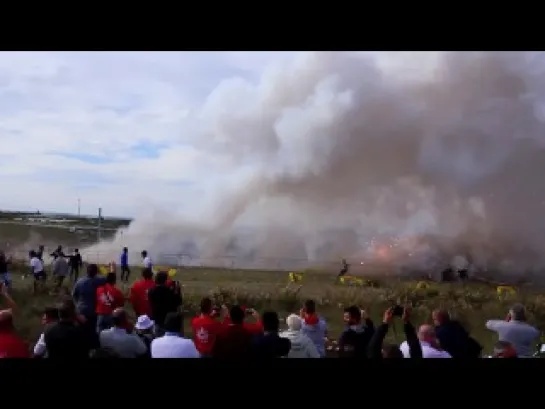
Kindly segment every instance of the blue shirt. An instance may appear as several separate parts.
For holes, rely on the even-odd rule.
[[[128,266],[128,253],[122,252],[120,258],[120,265],[124,267]]]
[[[76,304],[77,309],[79,313],[87,317],[95,314],[96,304],[96,289],[106,283],[106,278],[101,276],[96,276],[92,278],[87,277],[80,278],[76,283],[73,289],[72,295]]]

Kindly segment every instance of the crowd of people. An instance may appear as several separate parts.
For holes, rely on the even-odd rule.
[[[59,247],[53,254],[52,270],[58,287],[70,275],[75,282],[70,296],[63,298],[58,305],[45,308],[42,319],[43,332],[32,348],[17,334],[16,325],[18,307],[12,298],[6,280],[0,288],[0,293],[9,308],[0,311],[0,357],[5,358],[170,358],[219,358],[223,359],[318,358],[330,357],[363,359],[404,358],[456,358],[465,359],[482,357],[482,347],[468,332],[461,323],[451,318],[449,311],[435,310],[430,318],[431,324],[425,324],[415,328],[410,306],[393,306],[385,311],[381,322],[377,325],[372,321],[366,310],[356,306],[345,308],[343,317],[344,329],[337,341],[331,342],[326,321],[313,300],[307,300],[299,311],[285,318],[285,330],[277,312],[271,311],[259,312],[241,305],[216,305],[212,299],[205,297],[201,300],[199,313],[187,320],[186,327],[191,327],[191,336],[184,336],[184,322],[182,286],[165,272],[153,272],[151,259],[146,252],[142,252],[143,271],[140,278],[131,285],[127,297],[117,285],[118,279],[116,263],[111,263],[109,274],[101,275],[97,264],[89,264],[84,277],[77,277],[83,264],[77,248],[68,258]],[[488,321],[485,326],[499,335],[492,357],[501,358],[532,357],[540,332],[526,322],[526,314],[523,305],[517,304],[511,308],[506,319]],[[30,252],[30,273],[34,278],[34,291],[38,291],[47,278],[43,261],[43,248]],[[401,345],[384,342],[395,319],[402,320],[405,340]],[[128,249],[124,248],[120,258],[120,281],[129,282]],[[0,252],[0,273],[6,272],[9,260]],[[135,315],[134,320],[129,313],[129,305]]]

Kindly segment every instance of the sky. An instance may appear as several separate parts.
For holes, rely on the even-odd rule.
[[[225,81],[239,78],[256,83],[264,69],[272,63],[287,57],[289,53],[255,52],[1,52],[0,57],[0,175],[3,193],[0,197],[0,209],[77,212],[77,200],[81,198],[81,213],[93,214],[102,206],[104,215],[132,217],[149,205],[187,211],[195,202],[194,198],[207,197],[219,186],[227,186],[237,179],[237,171],[219,155],[203,147],[202,135],[195,131],[203,107],[213,90]]]

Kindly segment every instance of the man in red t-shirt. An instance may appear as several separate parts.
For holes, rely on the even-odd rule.
[[[13,319],[12,310],[0,310],[0,358],[30,358],[29,348],[28,344],[19,337],[16,333],[13,324]]]
[[[202,357],[210,357],[218,332],[221,330],[222,326],[219,322],[214,319],[213,315],[214,313],[212,300],[206,297],[202,299],[200,307],[201,312],[199,316],[193,318],[191,324],[195,346]]]
[[[96,293],[97,332],[99,333],[103,330],[110,328],[112,325],[112,312],[116,309],[124,306],[125,299],[123,293],[116,286],[116,279],[117,277],[115,272],[107,274],[106,284],[97,288]]]
[[[263,325],[259,314],[256,310],[242,306],[238,308],[241,308],[244,313],[246,317],[251,315],[254,319],[256,321],[252,323],[246,322],[243,323],[244,328],[252,334],[255,335],[259,334],[263,332]],[[229,314],[229,311],[226,306],[222,306],[222,310],[224,318],[222,323],[224,328],[232,324],[231,318]]]
[[[151,316],[151,311],[149,302],[148,297],[148,292],[151,288],[155,287],[155,283],[153,279],[153,273],[151,269],[147,268],[142,271],[142,279],[135,282],[132,286],[130,290],[129,300],[132,305],[134,310],[137,317],[144,315]]]

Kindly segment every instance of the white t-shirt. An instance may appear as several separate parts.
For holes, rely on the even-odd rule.
[[[193,341],[176,335],[164,335],[163,337],[157,338],[152,341],[150,350],[151,350],[151,358],[200,358],[200,354],[197,350]]]
[[[148,256],[146,256],[143,261],[144,268],[152,268],[152,261],[150,257]]]
[[[422,354],[423,358],[452,358],[448,352],[436,349],[432,347],[429,343],[421,341]],[[405,359],[406,358],[410,358],[410,352],[408,343],[405,341],[400,345],[400,349]]]
[[[33,257],[30,261],[30,267],[32,268],[32,272],[35,274],[43,271],[43,264],[39,258],[35,257]]]

